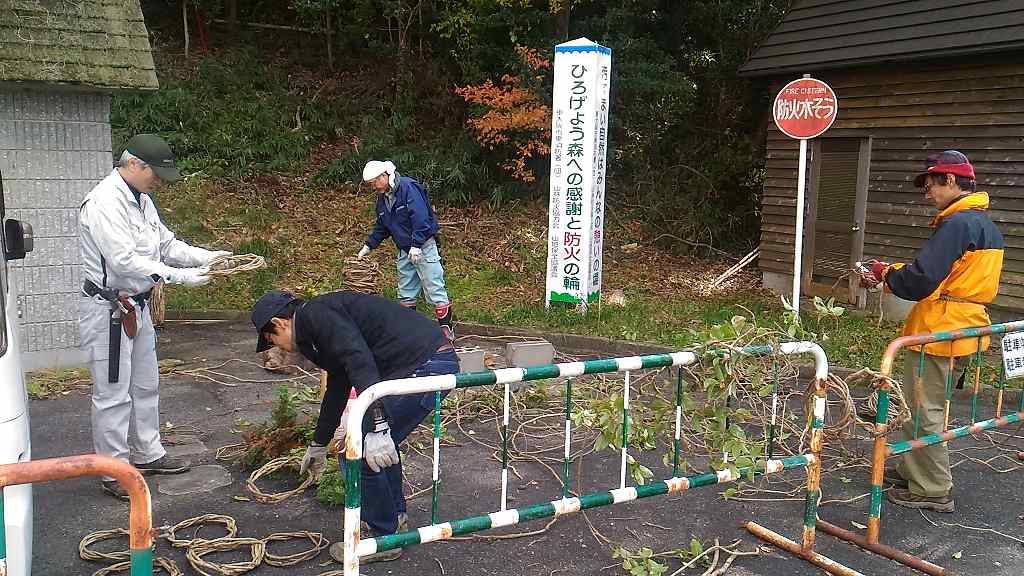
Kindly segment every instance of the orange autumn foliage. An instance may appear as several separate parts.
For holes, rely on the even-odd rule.
[[[526,163],[532,158],[549,154],[549,144],[551,133],[551,111],[534,89],[527,85],[519,75],[504,75],[497,84],[489,80],[479,85],[456,88],[455,92],[468,103],[481,105],[483,112],[468,121],[481,145],[504,156],[501,167],[514,178],[527,183],[536,182],[536,174]],[[551,64],[536,51],[517,45],[516,52],[525,65],[534,73],[550,68]]]

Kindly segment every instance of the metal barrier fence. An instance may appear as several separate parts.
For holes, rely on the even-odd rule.
[[[153,576],[153,535],[150,493],[146,481],[137,469],[126,462],[106,456],[90,454],[39,460],[12,464],[0,465],[0,495],[6,486],[67,479],[85,476],[109,476],[115,478],[128,492],[130,501],[129,560],[131,576]],[[0,496],[0,575],[6,574],[6,544],[3,517],[3,498]]]
[[[691,351],[635,357],[606,359],[522,368],[512,368],[463,374],[401,379],[378,383],[358,395],[349,409],[345,454],[346,498],[344,521],[344,576],[358,576],[360,557],[385,551],[543,518],[555,517],[586,509],[679,492],[692,488],[731,482],[748,475],[765,475],[804,466],[808,471],[802,546],[810,551],[813,547],[821,467],[820,460],[822,445],[828,365],[824,351],[814,342],[790,342],[779,345],[777,353],[771,346],[752,346],[740,349],[716,351],[721,355],[734,354],[752,356],[813,354],[815,358],[815,397],[809,453],[776,460],[768,459],[760,466],[695,475],[679,477],[679,467],[683,386],[681,374],[677,384],[673,452],[673,477],[634,487],[626,486],[626,475],[630,401],[630,371],[696,364],[699,355]],[[365,413],[373,402],[387,396],[415,394],[436,391],[434,430],[432,524],[404,532],[360,540],[362,444],[361,424]],[[502,475],[500,508],[498,512],[441,523],[437,521],[437,488],[439,475],[440,391],[493,385],[504,384],[504,408],[502,426]],[[566,377],[565,457],[561,499],[520,508],[507,509],[507,447],[511,383],[542,380]],[[569,497],[569,451],[571,434],[572,378],[584,375],[625,371],[620,478],[618,489]],[[775,405],[774,401],[770,434],[774,431]]]
[[[881,511],[885,462],[888,458],[991,429],[1003,427],[1024,420],[1024,390],[1022,390],[1017,412],[1002,416],[1005,382],[1005,366],[1002,371],[997,390],[995,417],[977,422],[977,399],[981,384],[981,372],[984,348],[982,340],[988,336],[1024,330],[1024,320],[1008,323],[929,334],[910,335],[895,339],[888,345],[881,363],[881,377],[877,383],[878,395],[871,477],[871,500],[866,535],[862,536],[821,520],[817,520],[817,527],[829,534],[933,576],[940,576],[946,573],[943,567],[879,542]],[[949,342],[951,353],[954,342],[974,339],[977,343],[972,355],[973,381],[971,399],[971,425],[948,429],[950,408],[953,392],[956,360],[951,357],[946,382],[943,424],[943,432],[918,437],[922,407],[912,405],[914,439],[889,443],[887,438],[889,427],[888,423],[893,364],[899,351],[909,346],[919,346],[920,350],[907,352],[920,354],[911,384],[918,390],[922,390],[926,343]],[[915,393],[915,398],[920,399],[921,393]],[[904,374],[904,386],[909,377]]]

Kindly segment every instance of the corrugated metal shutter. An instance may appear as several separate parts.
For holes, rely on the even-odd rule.
[[[852,248],[855,207],[856,202],[860,139],[850,138],[826,138],[821,141],[820,164],[820,174],[817,190],[816,213],[812,281],[831,284],[848,272]]]

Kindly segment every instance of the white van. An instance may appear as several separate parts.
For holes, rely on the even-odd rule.
[[[0,464],[30,461],[31,453],[27,395],[18,339],[18,313],[17,290],[10,277],[9,261],[23,258],[33,247],[31,225],[12,219],[7,219],[3,203],[2,175],[0,175],[0,219],[3,223],[3,249],[0,253],[0,331]],[[32,546],[32,489],[30,484],[4,488],[0,512],[5,538],[0,541],[0,575],[15,576],[28,576],[31,572]]]

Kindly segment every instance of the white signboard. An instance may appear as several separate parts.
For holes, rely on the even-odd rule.
[[[1002,341],[1002,351],[1003,363],[1005,370],[1005,379],[1012,379],[1024,376],[1024,332],[1013,332],[1004,335]]]
[[[546,305],[553,301],[585,305],[599,300],[602,277],[602,265],[606,159],[611,59],[611,50],[584,38],[555,46],[550,185],[548,257],[546,275]]]

